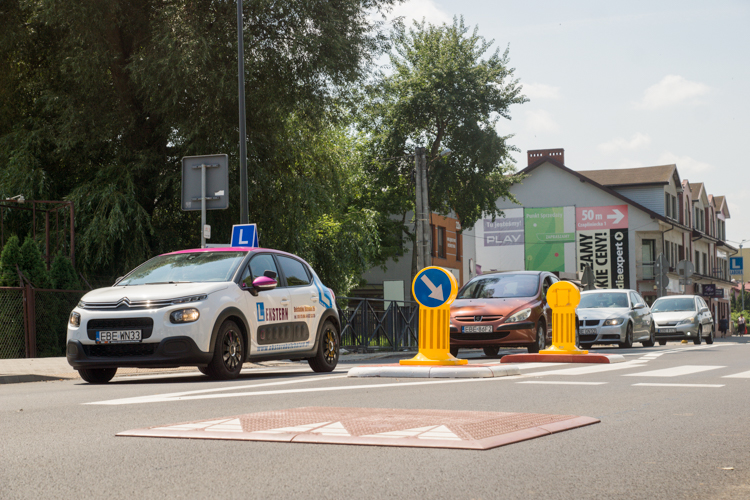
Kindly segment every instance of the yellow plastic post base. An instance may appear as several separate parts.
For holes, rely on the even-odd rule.
[[[587,354],[590,352],[587,350],[581,350],[575,347],[571,349],[566,349],[562,347],[553,345],[548,349],[538,351],[541,354],[565,354],[570,355]]]
[[[689,342],[686,340],[682,340],[681,342],[682,344],[686,344]]]
[[[437,365],[444,366],[463,365],[468,364],[468,360],[464,359],[458,359],[448,352],[432,351],[427,354],[419,352],[415,357],[407,360],[400,360],[400,365]]]

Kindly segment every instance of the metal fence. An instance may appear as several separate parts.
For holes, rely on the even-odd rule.
[[[346,349],[361,352],[369,352],[377,350],[389,351],[393,350],[416,349],[418,342],[418,327],[419,307],[416,302],[404,301],[388,301],[381,299],[346,297],[338,297],[338,304],[346,303],[346,307],[339,307],[339,315],[342,323],[341,340],[341,346]]]
[[[71,311],[86,291],[35,289],[30,286],[23,287],[0,287],[0,359],[32,357],[43,357],[64,356],[68,318]]]

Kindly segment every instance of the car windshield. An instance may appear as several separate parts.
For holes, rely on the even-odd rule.
[[[539,283],[539,279],[538,275],[528,274],[499,274],[480,278],[468,284],[464,289],[460,291],[457,298],[461,299],[476,298],[500,298],[531,297],[537,294]]]
[[[587,309],[590,308],[625,308],[629,307],[628,299],[626,293],[585,293],[581,295],[581,299],[578,307]]]
[[[693,298],[667,298],[663,299],[659,299],[655,301],[651,309],[652,312],[668,312],[691,311],[695,311],[695,302]]]
[[[155,284],[164,284],[194,282],[221,282],[230,280],[246,254],[246,252],[222,251],[220,252],[206,252],[182,253],[158,256],[144,263],[129,274],[126,278],[119,282],[116,286],[125,286]]]

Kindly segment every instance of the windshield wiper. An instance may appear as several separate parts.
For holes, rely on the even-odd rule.
[[[155,282],[145,283],[145,285],[162,284],[174,284],[189,283],[193,283],[189,281],[166,281],[164,282]]]

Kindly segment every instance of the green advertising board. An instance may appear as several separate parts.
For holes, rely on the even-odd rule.
[[[550,207],[546,208],[526,208],[524,212],[525,270],[556,271],[566,272],[566,250],[575,252],[575,232],[570,220],[574,214],[568,207]],[[574,253],[569,256],[574,258]]]

